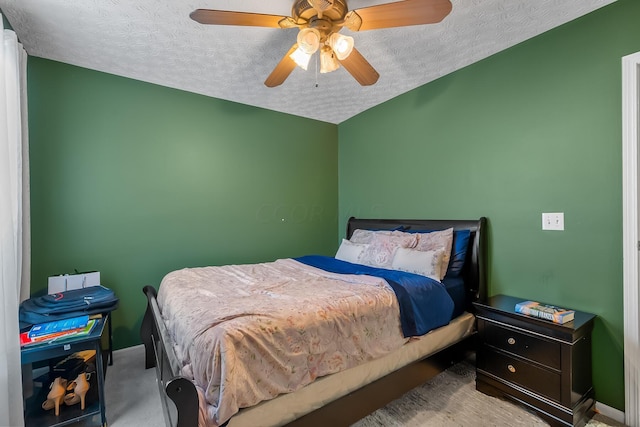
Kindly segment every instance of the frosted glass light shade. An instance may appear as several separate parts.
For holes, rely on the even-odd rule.
[[[306,71],[311,57],[311,54],[304,52],[299,46],[290,56],[291,59],[301,68]]]
[[[318,30],[314,28],[305,28],[300,30],[297,36],[297,42],[300,49],[306,53],[310,55],[316,52],[320,45],[320,34]]]
[[[338,60],[343,60],[347,58],[351,53],[354,47],[354,40],[352,37],[343,35],[338,33],[333,33],[329,38],[329,44],[333,50],[336,54]]]
[[[320,73],[328,73],[338,69],[340,65],[336,58],[334,53],[332,49],[328,46],[324,46],[320,53]]]

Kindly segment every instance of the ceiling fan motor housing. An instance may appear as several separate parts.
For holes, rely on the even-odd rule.
[[[349,11],[345,0],[296,0],[292,8],[292,16],[295,21],[309,21],[316,16],[321,15],[321,19],[327,19],[331,21],[342,21],[347,13]],[[317,7],[313,7],[317,2],[322,7],[323,4],[328,8],[319,10]]]
[[[323,12],[327,10],[333,6],[333,4],[334,0],[308,0],[309,4],[315,9],[319,12]]]

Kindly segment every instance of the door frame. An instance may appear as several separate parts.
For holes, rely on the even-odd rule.
[[[623,230],[623,296],[624,318],[624,361],[625,383],[625,423],[630,426],[640,426],[640,355],[639,278],[639,261],[640,239],[638,233],[638,206],[639,192],[638,147],[640,143],[639,125],[640,119],[639,111],[640,101],[640,52],[622,57],[622,148]]]

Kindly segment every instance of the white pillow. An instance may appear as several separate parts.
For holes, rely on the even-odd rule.
[[[358,260],[361,255],[369,245],[363,244],[359,244],[353,243],[346,239],[342,239],[342,242],[335,256],[336,259],[353,263],[358,263]]]
[[[395,253],[391,267],[393,269],[417,274],[429,277],[436,280],[441,281],[447,271],[442,269],[442,261],[444,254],[444,250],[440,249],[432,251],[421,251],[404,248],[398,248]]]

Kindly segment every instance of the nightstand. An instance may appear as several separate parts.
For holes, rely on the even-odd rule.
[[[52,410],[43,410],[41,406],[49,391],[49,385],[53,378],[49,378],[46,382],[34,387],[34,393],[32,397],[26,399],[24,417],[26,427],[62,426],[99,415],[101,422],[100,427],[107,427],[104,394],[104,368],[103,353],[101,342],[104,337],[105,322],[110,322],[108,315],[99,319],[89,335],[78,337],[71,337],[48,343],[37,344],[29,347],[21,348],[21,361],[24,369],[34,362],[45,361],[68,356],[78,351],[87,350],[96,350],[96,375],[92,377],[91,386],[87,395],[87,405],[83,411],[79,404],[63,407],[57,417]]]
[[[488,303],[473,303],[477,311],[478,336],[476,389],[486,394],[509,399],[534,411],[552,425],[563,426],[583,426],[592,415],[595,402],[592,378],[591,336],[595,315],[576,311],[574,320],[561,325],[515,312],[515,305],[527,299],[499,295],[489,298]]]

